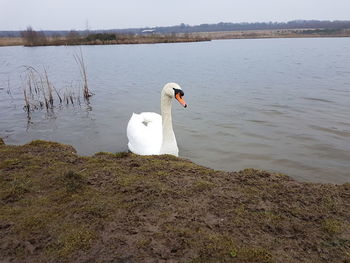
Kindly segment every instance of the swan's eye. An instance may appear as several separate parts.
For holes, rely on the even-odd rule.
[[[180,97],[181,99],[183,95],[184,97],[184,92],[182,90],[173,88],[175,93],[175,97],[178,93]]]

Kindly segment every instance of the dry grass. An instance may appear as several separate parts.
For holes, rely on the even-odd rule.
[[[35,110],[46,108],[46,110],[52,110],[54,106],[54,100],[52,92],[53,92],[53,88],[48,76],[46,69],[44,67],[44,73],[41,73],[32,66],[25,66],[24,94],[24,98],[25,104],[24,108],[29,117],[31,112]]]
[[[24,45],[24,42],[22,38],[18,37],[0,37],[0,46],[20,46]]]
[[[211,40],[205,37],[196,35],[188,34],[166,34],[142,35],[122,34],[118,34],[115,40],[91,39],[87,37],[82,36],[68,37],[46,37],[44,42],[37,41],[29,46],[48,46],[71,45],[103,45],[126,44],[141,44],[164,43],[188,42],[209,41]],[[26,43],[20,38],[0,38],[0,46],[23,45]]]
[[[79,70],[81,75],[83,86],[83,95],[84,99],[88,101],[89,98],[93,95],[90,91],[88,86],[87,73],[87,67],[83,56],[82,49],[79,49],[80,52],[74,55],[74,58],[79,67]]]
[[[24,77],[24,86],[23,90],[24,98],[24,109],[27,113],[29,119],[30,119],[32,111],[45,109],[47,111],[52,113],[55,107],[64,105],[81,105],[80,92],[75,92],[72,86],[66,88],[63,92],[57,89],[50,80],[49,75],[45,67],[43,68],[42,72],[31,66],[24,66],[25,70]],[[77,63],[81,75],[81,79],[83,95],[84,100],[89,104],[89,98],[93,95],[90,91],[88,87],[87,70],[81,49],[80,48],[80,53],[75,55],[74,58]]]

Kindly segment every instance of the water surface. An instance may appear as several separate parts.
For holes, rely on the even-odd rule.
[[[39,69],[46,68],[50,79],[57,89],[61,91],[77,85],[79,78],[79,69],[72,56],[80,50],[76,47],[0,47],[0,136],[9,144],[22,144],[35,139],[46,139],[71,144],[82,154],[90,155],[99,151],[127,151],[126,124],[132,112],[151,111],[160,112],[160,91],[166,82],[177,82],[182,86],[189,107],[185,109],[174,102],[173,109],[174,128],[181,156],[208,167],[230,171],[251,167],[284,173],[302,181],[341,183],[350,181],[350,38],[318,38],[314,39],[281,39],[223,40],[210,42],[145,45],[82,46],[88,70],[89,85],[94,93],[89,105],[62,107],[54,109],[54,114],[48,114],[44,111],[35,111],[29,123],[23,108],[24,65],[30,65]]]

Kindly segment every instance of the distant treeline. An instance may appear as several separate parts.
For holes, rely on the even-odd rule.
[[[193,26],[182,24],[176,26],[166,27],[159,27],[151,28],[157,32],[164,33],[170,32],[181,33],[208,32],[229,31],[235,31],[258,30],[266,30],[289,29],[310,29],[314,28],[331,29],[345,29],[350,28],[350,21],[332,21],[302,20],[294,20],[296,21],[282,22],[267,22],[245,23],[226,23],[222,22],[215,24],[204,24]]]
[[[182,23],[180,25],[164,27],[142,28],[117,29],[105,30],[95,30],[91,31],[85,30],[59,31],[42,31],[40,32],[46,36],[68,36],[73,33],[74,34],[84,35],[101,33],[132,34],[143,34],[145,30],[149,32],[151,30],[156,33],[164,34],[179,33],[213,32],[224,31],[235,31],[258,30],[292,29],[350,29],[350,21],[335,21],[303,20],[293,20],[295,21],[283,22],[266,22],[244,23],[226,23],[222,22],[215,24],[204,24],[191,26]],[[0,37],[21,37],[21,31],[0,31]]]

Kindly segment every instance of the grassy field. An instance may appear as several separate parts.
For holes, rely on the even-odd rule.
[[[18,37],[0,37],[0,46],[17,46],[24,45],[24,42],[22,38]]]
[[[4,262],[229,262],[290,263],[301,262],[350,263],[350,184],[338,185],[297,182],[284,175],[249,169],[238,172],[221,172],[199,166],[187,160],[170,156],[139,156],[128,153],[97,153],[90,157],[77,155],[72,146],[38,140],[22,146],[6,146],[0,139],[0,259]]]
[[[260,30],[238,31],[212,32],[191,33],[185,34],[172,34],[128,35],[100,34],[92,34],[88,36],[70,37],[48,37],[33,44],[29,44],[20,37],[7,38],[0,38],[0,46],[24,45],[31,46],[64,45],[103,45],[126,44],[141,44],[164,43],[189,42],[208,41],[218,39],[246,39],[269,38],[297,38],[320,37],[350,37],[350,29],[287,29],[285,30]],[[116,36],[111,38],[105,37],[103,35]]]
[[[220,32],[195,33],[194,32],[195,37],[197,34],[203,37],[209,38],[213,40],[216,39],[248,39],[271,38],[303,38],[326,37],[350,37],[350,29],[341,30],[335,29],[288,29],[284,30],[260,30],[242,31]]]
[[[19,37],[9,38],[0,38],[0,46],[22,45],[29,46],[49,46],[72,45],[105,45],[128,44],[145,44],[166,43],[189,42],[210,41],[210,39],[206,37],[198,35],[179,34],[163,35],[158,34],[152,35],[118,35],[118,37],[113,34],[93,34],[86,36],[64,37],[49,37],[41,38],[36,41],[29,42]],[[113,37],[107,37],[109,36],[115,36]]]

